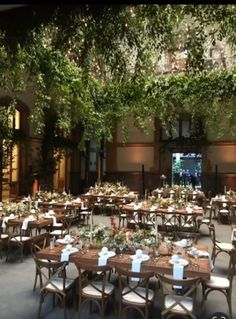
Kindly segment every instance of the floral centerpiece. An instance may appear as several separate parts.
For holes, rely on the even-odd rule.
[[[58,192],[52,191],[54,192],[48,191],[37,191],[34,196],[34,200],[39,200],[47,202],[48,201],[54,200],[58,202],[62,202],[66,201],[74,199],[72,198],[74,197],[70,194],[68,194],[64,191],[62,192]]]
[[[95,194],[112,195],[123,195],[128,193],[129,191],[128,187],[124,185],[123,186],[120,182],[114,183],[105,182],[103,183],[95,183],[95,186],[93,187],[91,186],[89,191],[91,194]]]

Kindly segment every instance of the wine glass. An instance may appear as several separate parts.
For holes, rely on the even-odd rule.
[[[193,265],[193,266],[198,268],[199,267],[198,263],[199,251],[198,250],[194,250],[192,253],[195,261]]]

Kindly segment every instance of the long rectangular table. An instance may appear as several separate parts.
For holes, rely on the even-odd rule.
[[[210,272],[211,272],[209,260],[208,258],[198,258],[198,268],[195,264],[195,260],[186,254],[186,259],[190,262],[185,268],[184,275],[187,277],[200,277],[203,279],[208,280],[210,277]],[[173,267],[170,263],[171,256],[162,256],[156,257],[150,256],[149,260],[145,262],[142,262],[141,271],[150,270],[156,273],[167,274],[171,275],[173,272]],[[69,261],[73,262],[77,260],[80,261],[84,261],[90,264],[98,264],[99,253],[100,249],[90,249],[85,254],[83,251],[75,252],[69,256]],[[132,264],[132,260],[129,254],[117,254],[117,255],[108,259],[107,264],[112,267],[118,266],[130,268]],[[66,246],[58,245],[52,249],[48,248],[43,249],[38,252],[37,255],[40,258],[52,260],[60,260],[61,254],[61,250]],[[207,250],[207,246],[199,245],[195,245],[198,249],[203,250]]]

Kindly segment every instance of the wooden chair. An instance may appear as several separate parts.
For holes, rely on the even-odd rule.
[[[160,230],[165,232],[167,233],[174,232],[177,228],[178,223],[178,219],[177,215],[179,214],[175,214],[174,212],[172,213],[162,213],[161,215],[162,219],[162,223],[159,227]]]
[[[61,218],[61,223],[58,223],[52,226],[53,230],[50,232],[50,236],[52,237],[55,236],[57,238],[64,236],[67,234],[69,234],[71,225],[71,219],[65,216]]]
[[[217,291],[223,293],[225,296],[228,304],[229,314],[229,318],[232,319],[232,293],[233,279],[235,274],[236,262],[236,251],[232,250],[230,253],[230,257],[228,271],[227,278],[218,275],[212,274],[210,278],[210,280],[202,282],[203,301],[204,305],[208,295],[208,294],[212,292],[213,291]]]
[[[78,313],[79,311],[78,318],[80,319],[81,317],[83,307],[86,302],[90,302],[90,313],[91,311],[92,303],[96,304],[103,319],[105,312],[105,308],[109,300],[113,296],[114,290],[114,285],[108,282],[109,273],[111,268],[108,266],[101,266],[88,264],[81,262],[75,260],[74,262],[78,270],[79,276],[79,285],[78,308]]]
[[[0,221],[0,257],[2,260],[2,252],[5,245],[7,245],[8,240],[9,238],[8,234],[3,232],[2,225],[2,221]]]
[[[190,213],[186,214],[179,214],[178,217],[178,230],[181,231],[186,232],[192,232],[196,233],[197,232],[197,228],[196,215],[195,213]]]
[[[60,301],[64,311],[64,319],[68,318],[67,317],[66,310],[66,300],[70,292],[72,292],[75,288],[76,283],[76,279],[72,279],[66,278],[66,268],[67,262],[63,262],[47,261],[37,258],[38,257],[33,255],[40,278],[40,282],[43,283],[42,287],[40,291],[40,298],[38,314],[38,319],[40,318],[42,309],[42,305],[47,295],[52,294],[53,296],[53,306],[55,306],[55,297],[57,296]],[[44,279],[44,284],[43,282]]]
[[[224,201],[221,203],[219,203],[218,212],[218,220],[219,224],[220,222],[224,224],[229,224],[230,222],[230,203],[228,201]]]
[[[230,254],[232,250],[234,250],[235,247],[230,243],[221,242],[217,240],[216,239],[215,228],[214,224],[211,224],[207,227],[209,227],[210,236],[213,244],[212,250],[212,254],[211,256],[213,263],[214,264],[215,264],[215,260],[218,254],[223,252],[224,253]]]
[[[200,229],[201,225],[205,225],[209,226],[212,222],[212,216],[214,209],[214,207],[210,204],[206,206],[204,210],[204,216],[202,218],[198,218],[197,221],[197,226],[198,230]]]
[[[31,238],[31,255],[34,257],[32,258],[36,257],[37,252],[44,248],[46,248],[49,244],[50,238],[48,233],[43,233],[45,234],[38,235]],[[40,276],[40,273],[37,266],[36,264],[35,277],[33,288],[33,291],[35,291],[37,283],[37,279],[39,278],[40,282],[40,287],[41,289],[43,284],[42,280],[42,276]],[[43,261],[48,261],[46,260],[45,260]]]
[[[6,257],[6,261],[9,261],[9,256],[10,258],[11,253],[13,253],[15,258],[17,255],[17,253],[19,253],[19,257],[21,262],[23,262],[24,248],[26,244],[30,242],[31,238],[30,236],[25,236],[23,231],[22,230],[20,225],[17,226],[9,221],[4,223],[6,223],[6,233],[7,231],[9,237]],[[12,231],[12,233],[10,229],[14,229]]]
[[[197,290],[201,282],[201,278],[197,277],[193,278],[178,280],[173,278],[169,276],[164,276],[160,274],[157,274],[158,279],[159,279],[161,295],[162,309],[161,315],[163,319],[172,316],[180,316],[184,318],[188,317],[193,319],[197,319],[196,312],[196,304]],[[177,294],[175,289],[173,289],[173,286],[182,286],[182,293]]]
[[[120,267],[116,267],[115,269],[118,275],[119,285],[119,304],[118,319],[123,318],[125,311],[132,308],[137,310],[141,314],[144,319],[149,319],[149,307],[153,304],[154,296],[154,291],[149,288],[149,282],[150,278],[154,276],[154,272],[150,271],[144,272],[134,272],[130,270]],[[137,279],[137,281],[133,281],[133,278]]]

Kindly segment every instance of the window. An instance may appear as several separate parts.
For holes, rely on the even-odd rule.
[[[178,138],[184,137],[185,138],[189,138],[190,136],[190,121],[186,120],[179,120],[179,121],[175,123],[172,127],[172,130],[171,135],[168,135],[168,133],[165,128],[162,128],[161,135],[161,139],[164,140],[172,140]]]

